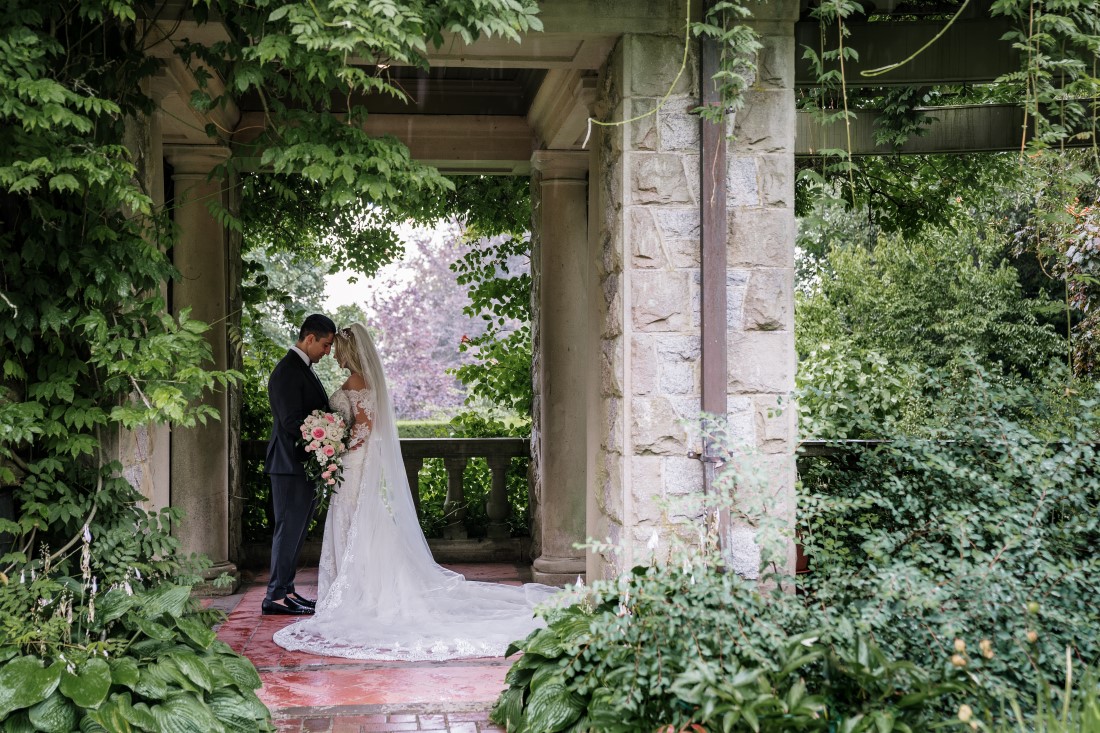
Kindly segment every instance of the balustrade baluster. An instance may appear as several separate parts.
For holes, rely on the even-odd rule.
[[[443,534],[445,539],[466,539],[468,535],[465,525],[466,507],[464,495],[463,476],[467,461],[466,457],[444,457],[444,463],[448,478],[448,488],[447,495],[444,505],[444,514],[447,521]]]
[[[487,460],[491,473],[491,489],[489,497],[486,503],[486,513],[490,521],[487,530],[488,537],[492,539],[505,539],[510,537],[510,529],[507,522],[510,514],[510,507],[507,495],[507,474],[511,461],[511,457],[505,456],[488,456]]]
[[[416,457],[404,457],[403,461],[417,517],[421,517],[420,495],[419,484],[419,473],[423,466],[423,459]]]

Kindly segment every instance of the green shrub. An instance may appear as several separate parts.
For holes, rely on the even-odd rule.
[[[491,718],[510,732],[598,731],[634,733],[641,731],[827,731],[928,730],[947,719],[935,703],[959,686],[942,667],[927,671],[908,663],[891,660],[870,638],[845,627],[826,630],[821,613],[772,586],[770,591],[707,563],[641,567],[617,581],[599,581],[576,597],[571,605],[548,611],[548,625],[512,648],[523,653],[505,677],[509,686],[495,707]]]
[[[930,424],[951,424],[919,436],[895,434],[890,442],[870,447],[849,447],[841,460],[820,461],[804,474],[797,527],[812,570],[799,581],[809,600],[875,638],[894,654],[926,667],[955,655],[954,640],[959,638],[971,652],[960,655],[963,667],[980,675],[988,706],[1001,696],[1029,697],[1036,684],[1058,679],[1066,648],[1086,663],[1100,659],[1100,625],[1095,580],[1100,569],[1100,516],[1100,454],[1095,443],[1100,424],[1093,387],[1067,399],[1050,397],[1056,388],[1065,396],[1067,385],[1011,386],[989,380],[981,369],[974,368],[961,389],[959,378],[925,374],[925,389],[940,396],[928,409],[953,415],[950,423],[934,413]],[[988,645],[988,657],[977,655],[978,644]]]
[[[430,420],[411,421],[398,421],[397,427],[400,438],[445,438],[454,437],[454,430],[450,422],[446,421]]]
[[[166,509],[159,515],[146,514],[132,505],[106,509],[75,543],[25,562],[10,576],[0,573],[0,720],[4,731],[114,731],[247,732],[272,730],[267,709],[254,693],[262,683],[253,665],[217,639],[211,627],[223,614],[202,609],[192,597],[192,585],[197,579],[175,560],[176,542],[167,534],[169,522],[178,518],[178,512]],[[131,520],[125,528],[102,521],[125,514]]]
[[[1093,721],[1096,696],[1094,677],[1075,698],[1058,688],[1067,652],[1082,665],[1100,659],[1100,623],[1095,584],[1100,568],[1100,453],[1094,443],[1100,427],[1095,390],[1063,382],[1025,387],[989,379],[980,367],[921,375],[920,386],[931,427],[919,436],[897,429],[888,442],[855,448],[806,472],[798,509],[798,529],[813,571],[797,580],[771,571],[791,532],[770,511],[765,493],[755,490],[751,456],[725,440],[719,449],[725,468],[702,507],[667,506],[665,513],[703,548],[673,549],[663,562],[578,592],[545,612],[549,623],[515,647],[524,653],[512,669],[492,717],[511,731],[863,731],[920,731],[949,726],[1084,732],[1088,727],[1056,728],[1045,722],[1069,700],[1072,721]],[[695,526],[703,520],[713,537],[715,510],[726,510],[757,531],[761,580],[753,583],[727,572],[726,560]],[[868,423],[858,392],[841,396],[857,424]],[[721,439],[722,423],[708,415],[706,431]]]

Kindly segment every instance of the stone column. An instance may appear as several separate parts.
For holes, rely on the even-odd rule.
[[[656,533],[662,553],[672,532],[689,535],[694,528],[669,518],[661,503],[703,491],[703,466],[687,456],[693,447],[684,424],[697,419],[701,410],[699,362],[700,354],[699,293],[700,272],[699,121],[690,111],[698,105],[698,75],[694,43],[684,72],[680,74],[684,40],[678,36],[624,35],[602,70],[596,119],[630,123],[599,128],[596,143],[599,153],[599,275],[604,316],[600,331],[601,442],[596,462],[595,501],[600,515],[591,523],[597,538],[621,546],[622,554],[594,557],[589,568],[596,577],[612,576],[648,559],[650,538]]]
[[[144,496],[143,509],[155,512],[170,505],[170,427],[165,424],[148,424],[129,430],[119,428],[117,434],[117,457],[123,468],[122,473],[129,483]],[[126,144],[132,154],[137,170],[135,175],[149,195],[155,208],[159,210],[164,206],[164,175],[163,136],[160,112],[150,115],[136,114],[126,120]],[[147,81],[142,87],[159,104],[165,95],[158,86]],[[166,283],[160,287],[160,295],[166,298],[167,288]],[[136,393],[130,399],[139,400]]]
[[[585,400],[590,358],[587,353],[588,279],[588,233],[587,196],[588,152],[539,151],[532,157],[539,193],[535,219],[539,281],[537,297],[539,385],[538,433],[540,460],[537,542],[540,553],[532,565],[535,581],[550,584],[566,584],[585,574],[584,550],[575,549],[573,544],[584,541],[586,528],[587,405]]]
[[[596,262],[603,315],[599,338],[600,444],[596,455],[591,533],[623,548],[623,554],[593,557],[589,569],[593,577],[613,575],[650,559],[649,541],[657,535],[657,557],[664,555],[670,535],[695,542],[700,515],[690,504],[704,492],[703,467],[691,454],[701,449],[700,439],[685,427],[698,422],[701,410],[700,231],[700,122],[690,111],[699,104],[698,47],[693,43],[682,75],[683,40],[676,36],[624,34],[601,70],[595,118],[629,123],[594,130],[600,164],[592,174],[599,198],[592,217],[598,229]],[[762,481],[748,492],[738,484],[738,496],[785,517],[793,517],[793,452],[797,439],[788,398],[794,375],[793,303],[794,25],[799,5],[793,0],[771,0],[753,5],[753,24],[764,44],[757,60],[759,72],[732,127],[726,170],[728,222],[726,293],[728,437],[751,459]],[[726,546],[735,570],[751,570],[758,556],[751,528],[727,526]]]
[[[173,218],[179,229],[179,238],[172,251],[173,262],[182,275],[172,286],[172,311],[174,315],[186,308],[191,308],[190,317],[212,326],[206,335],[212,347],[213,362],[207,367],[223,371],[227,366],[227,339],[226,328],[228,296],[226,231],[212,216],[207,204],[212,201],[224,204],[223,181],[207,179],[211,170],[229,155],[228,149],[215,145],[165,145],[165,156],[173,168],[174,194]],[[205,403],[214,407],[222,419],[189,428],[173,428],[171,445],[171,505],[184,511],[184,517],[174,530],[184,553],[203,553],[212,560],[213,565],[205,574],[209,579],[226,572],[236,576],[236,568],[229,560],[229,483],[227,394],[223,388],[204,397]]]

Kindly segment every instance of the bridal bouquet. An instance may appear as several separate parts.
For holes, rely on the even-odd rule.
[[[346,451],[345,440],[347,436],[347,428],[344,418],[338,413],[315,410],[305,420],[301,426],[301,443],[309,455],[305,464],[306,477],[317,486],[320,500],[324,500],[332,493],[342,480],[342,454]]]

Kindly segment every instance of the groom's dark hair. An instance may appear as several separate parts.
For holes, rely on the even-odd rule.
[[[307,335],[312,334],[318,339],[335,334],[337,329],[335,323],[328,317],[322,314],[312,314],[306,318],[301,327],[299,333],[299,341],[304,340]]]

